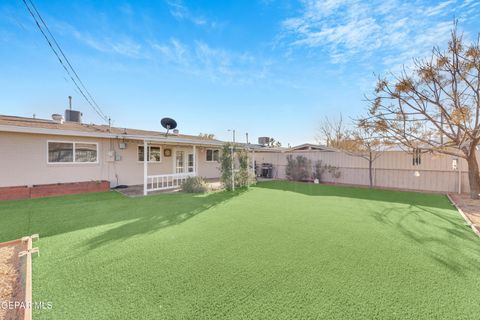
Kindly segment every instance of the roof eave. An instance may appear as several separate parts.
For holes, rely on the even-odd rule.
[[[33,134],[58,135],[67,136],[102,138],[116,138],[121,139],[144,140],[152,142],[171,143],[214,146],[219,146],[223,145],[223,142],[215,140],[214,141],[202,140],[198,140],[175,137],[171,135],[163,137],[143,135],[139,135],[119,134],[103,132],[85,132],[81,131],[57,129],[43,128],[36,128],[5,125],[0,125],[0,132],[28,133]]]

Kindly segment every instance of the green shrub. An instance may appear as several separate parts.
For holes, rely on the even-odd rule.
[[[327,172],[332,178],[337,179],[341,177],[341,173],[338,167],[329,164],[325,164],[320,160],[316,161],[312,167],[312,161],[304,156],[299,155],[295,157],[288,155],[287,157],[286,176],[288,180],[297,181],[303,181],[312,179],[318,179],[320,182]]]
[[[223,184],[226,190],[232,190],[233,186],[232,185],[232,163],[234,160],[232,156],[232,151],[233,145],[230,143],[225,143],[222,148],[222,150],[219,159],[221,175],[221,181]]]
[[[194,177],[189,177],[182,183],[182,187],[181,187],[183,192],[192,193],[204,193],[208,191],[208,187],[206,182],[202,177],[196,176]]]
[[[326,167],[322,164],[322,160],[319,160],[315,162],[313,169],[313,179],[318,179],[318,181],[322,181],[322,177],[326,169]]]
[[[288,180],[298,181],[302,181],[310,179],[312,175],[312,169],[311,160],[310,160],[303,156],[299,155],[294,159],[292,155],[288,155],[287,157],[286,176]]]
[[[235,181],[236,187],[245,187],[251,184],[255,184],[256,180],[250,169],[250,161],[247,149],[239,149],[236,153],[239,165],[239,168],[235,176],[236,180]]]
[[[250,171],[250,158],[247,150],[231,143],[225,143],[222,148],[222,151],[219,159],[222,183],[226,190],[233,190],[232,181],[232,161],[234,166],[234,174],[235,188],[240,188],[245,187],[256,182],[256,178]],[[232,146],[234,155],[232,157]]]

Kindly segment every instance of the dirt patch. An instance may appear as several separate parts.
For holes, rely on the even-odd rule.
[[[0,320],[12,320],[23,319],[23,308],[14,308],[8,307],[18,302],[22,302],[24,299],[24,294],[21,282],[22,282],[21,276],[19,252],[25,249],[20,241],[6,244],[0,244]]]
[[[469,198],[471,197],[467,194],[450,194],[449,197],[453,201],[457,208],[461,210],[466,218],[467,222],[475,229],[477,234],[480,236],[480,200],[474,200]]]

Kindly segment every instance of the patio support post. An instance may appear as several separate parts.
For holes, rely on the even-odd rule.
[[[198,175],[197,174],[197,166],[196,151],[196,147],[197,146],[193,145],[193,164],[194,176]]]
[[[148,144],[146,140],[144,140],[144,149],[143,157],[144,155],[143,164],[144,182],[144,189],[143,193],[145,197],[147,194],[148,175],[148,164],[147,160],[148,150]]]
[[[252,166],[253,176],[256,180],[256,175],[255,160],[255,151],[252,147]]]
[[[235,130],[233,130],[233,138],[232,143],[233,141],[231,148],[231,173],[232,187],[232,191],[235,191],[235,178],[234,165],[235,167],[234,161],[234,157],[235,135]]]

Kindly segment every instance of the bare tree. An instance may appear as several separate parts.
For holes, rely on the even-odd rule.
[[[338,119],[334,119],[336,118],[331,119],[326,116],[320,123],[316,137],[315,137],[319,144],[325,144],[327,147],[336,148],[338,143],[343,143],[341,142],[345,140],[345,136],[347,132],[347,129],[344,124],[342,114],[340,114]]]
[[[373,186],[373,167],[375,160],[379,158],[387,145],[378,135],[373,128],[366,126],[364,122],[357,122],[355,127],[353,129],[349,129],[344,126],[341,114],[337,120],[333,120],[326,118],[321,122],[317,139],[320,143],[324,143],[329,147],[334,148],[351,156],[359,157],[368,161],[369,175],[369,185],[371,189]]]
[[[409,71],[405,68],[398,74],[391,73],[389,78],[379,78],[369,110],[369,115],[360,121],[362,126],[369,127],[387,139],[404,147],[408,150],[416,149],[455,156],[466,159],[468,166],[468,170],[471,199],[479,199],[480,186],[479,167],[477,161],[476,153],[480,138],[480,55],[479,40],[466,46],[463,42],[462,35],[458,33],[455,25],[451,33],[451,39],[448,44],[448,50],[442,51],[438,48],[432,49],[432,56],[428,59],[415,59],[413,68]]]
[[[373,167],[375,160],[377,160],[387,148],[387,143],[380,138],[378,136],[374,130],[368,126],[363,125],[363,121],[362,123],[357,123],[357,127],[350,133],[349,141],[342,146],[341,149],[348,154],[358,157],[360,157],[368,161],[369,175],[369,187],[373,188]]]

